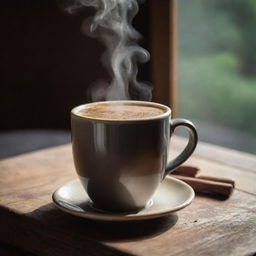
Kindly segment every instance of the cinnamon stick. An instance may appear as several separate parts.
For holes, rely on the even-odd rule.
[[[235,186],[235,181],[231,179],[223,178],[215,177],[207,176],[203,176],[199,175],[201,176],[197,176],[197,178],[207,180],[219,182],[231,184],[234,188]]]
[[[196,192],[204,192],[221,195],[229,197],[232,193],[234,188],[232,184],[209,180],[191,177],[187,177],[179,175],[171,175],[174,177],[185,182],[191,186]]]

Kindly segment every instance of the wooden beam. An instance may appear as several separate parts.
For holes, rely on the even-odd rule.
[[[151,79],[154,85],[153,98],[154,101],[170,106],[173,112],[172,116],[176,116],[177,106],[177,4],[176,0],[164,1],[160,1],[150,0],[150,35],[151,33],[150,41],[151,63]]]
[[[169,26],[170,36],[169,45],[170,49],[169,58],[170,63],[169,70],[169,90],[170,88],[169,95],[170,105],[172,109],[172,116],[175,117],[177,116],[178,101],[177,96],[178,98],[178,70],[177,65],[178,57],[177,59],[178,53],[178,31],[177,27],[178,17],[177,0],[171,0],[170,3],[170,13],[169,22],[170,28]]]

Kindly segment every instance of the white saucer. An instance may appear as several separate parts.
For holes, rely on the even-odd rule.
[[[94,208],[92,203],[82,186],[79,180],[77,179],[67,183],[62,186],[55,191],[52,196],[53,201],[57,207],[66,212],[74,215],[89,219],[109,221],[125,221],[149,219],[158,218],[179,210],[189,205],[192,201],[195,195],[193,189],[185,183],[172,177],[166,177],[162,183],[159,186],[150,203],[145,208],[133,213],[125,213],[119,214],[101,211]]]

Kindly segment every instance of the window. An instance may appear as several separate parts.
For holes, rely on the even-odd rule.
[[[178,101],[178,116],[184,117],[189,119],[195,123],[198,129],[200,140],[253,153],[256,153],[256,38],[255,30],[256,26],[256,1],[232,0],[178,0],[178,40],[179,44],[178,61],[178,84],[179,88]]]

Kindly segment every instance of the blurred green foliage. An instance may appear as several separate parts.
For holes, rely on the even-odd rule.
[[[199,58],[195,57],[180,59],[180,75],[182,83],[180,87],[180,111],[186,115],[193,118],[210,122],[216,122],[226,126],[228,126],[242,130],[246,130],[252,132],[256,132],[256,120],[255,116],[256,112],[256,78],[252,79],[245,79],[239,75],[237,75],[238,65],[237,59],[227,52],[212,56],[208,56]]]
[[[180,115],[190,118],[212,122],[216,122],[223,125],[245,131],[256,133],[256,46],[256,0],[179,0],[179,85],[180,103],[179,105]]]
[[[217,10],[222,9],[231,16],[234,26],[239,33],[240,37],[239,43],[235,49],[234,53],[238,56],[240,63],[240,69],[241,73],[250,76],[256,76],[256,54],[255,50],[256,42],[256,33],[254,32],[256,27],[256,0],[245,0],[247,1],[241,0],[217,0],[215,3]]]

